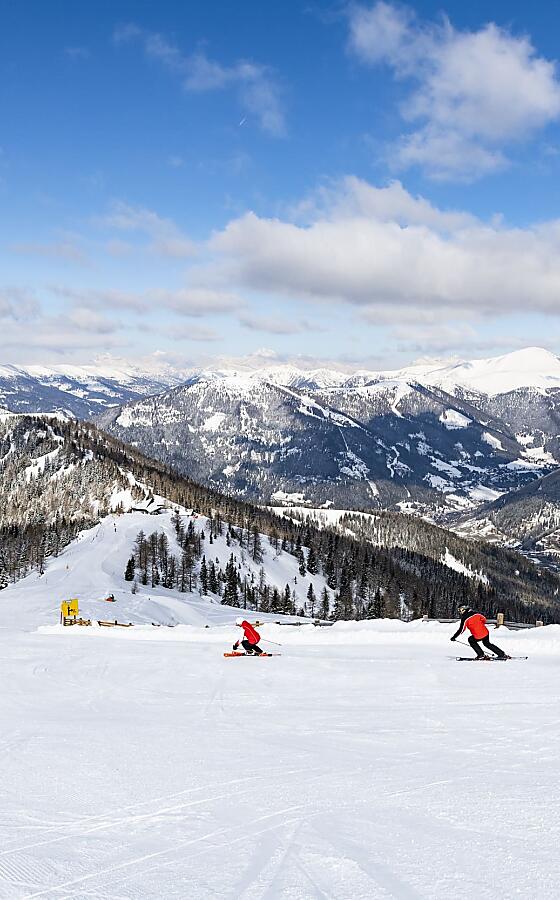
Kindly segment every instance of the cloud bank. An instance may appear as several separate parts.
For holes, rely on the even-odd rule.
[[[391,161],[396,168],[420,167],[430,176],[441,179],[472,179],[504,168],[508,161],[503,149],[508,145],[527,138],[560,117],[560,86],[555,63],[539,56],[528,37],[515,35],[491,22],[477,31],[460,31],[447,19],[434,23],[422,21],[407,7],[398,7],[382,1],[370,6],[352,6],[349,15],[349,48],[364,65],[389,67],[396,78],[410,89],[401,109],[402,119],[413,126],[391,149]]]
[[[525,228],[511,228],[495,222],[488,223],[466,213],[442,210],[406,191],[398,181],[381,188],[349,176],[300,207],[294,219],[263,218],[251,212],[233,220],[212,236],[209,246],[222,277],[241,288],[321,302],[344,302],[359,308],[371,320],[378,308],[436,310],[449,315],[490,315],[529,311],[557,315],[560,311],[560,219]],[[300,221],[302,207],[307,210],[308,221]]]

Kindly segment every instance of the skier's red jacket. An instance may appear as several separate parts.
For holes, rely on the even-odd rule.
[[[241,626],[244,631],[244,637],[252,644],[258,644],[260,640],[260,635],[255,629],[248,621],[244,620]]]
[[[458,631],[454,637],[456,638],[466,630],[464,629],[468,629],[476,640],[479,640],[488,636],[489,632],[485,624],[487,619],[482,614],[469,610],[462,616],[462,618]]]

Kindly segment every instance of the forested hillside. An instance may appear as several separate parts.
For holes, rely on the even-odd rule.
[[[433,615],[451,616],[460,603],[474,603],[490,614],[499,610],[514,618],[560,620],[557,608],[560,582],[553,574],[540,571],[517,556],[462,540],[410,517],[397,515],[376,517],[372,526],[349,519],[334,530],[279,517],[264,508],[245,503],[199,485],[98,430],[95,426],[51,417],[5,416],[0,424],[0,565],[4,584],[42,566],[46,555],[55,554],[81,529],[97,521],[111,511],[124,514],[133,508],[145,510],[150,532],[157,532],[157,518],[147,515],[165,507],[191,511],[208,519],[208,542],[223,533],[234,557],[230,573],[215,571],[219,596],[235,589],[249,609],[284,609],[287,599],[273,597],[267,577],[267,560],[283,552],[296,558],[301,579],[317,573],[324,577],[331,601],[329,614],[336,618]],[[205,577],[199,547],[187,528],[179,537],[184,552],[193,555],[192,571],[199,587],[212,577],[207,553]],[[238,564],[243,554],[261,554],[263,573],[259,584],[244,585]],[[316,597],[312,608],[304,606],[304,611],[317,616],[322,598]],[[142,577],[138,549],[133,577]]]

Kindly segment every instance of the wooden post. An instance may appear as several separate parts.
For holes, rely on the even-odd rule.
[[[537,620],[536,623],[536,627],[543,627],[544,623],[542,620]]]
[[[504,613],[497,613],[496,620],[496,626],[494,627],[498,628],[504,625],[505,616]]]

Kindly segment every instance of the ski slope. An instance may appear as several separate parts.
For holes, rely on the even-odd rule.
[[[208,625],[235,621],[237,610],[222,606],[219,597],[201,598],[198,593],[187,594],[177,591],[138,585],[138,593],[131,594],[131,583],[124,580],[124,572],[138,533],[166,532],[171,551],[177,556],[180,552],[169,512],[156,516],[136,512],[105,517],[97,526],[84,532],[56,559],[50,559],[43,577],[34,573],[0,595],[0,607],[3,598],[17,597],[19,606],[18,618],[21,625],[34,630],[40,619],[45,625],[58,622],[61,601],[74,597],[79,599],[80,616],[96,621],[116,618],[125,623],[173,625]],[[304,601],[311,582],[318,598],[326,582],[321,575],[299,575],[297,558],[288,553],[276,553],[263,535],[263,561],[256,564],[246,550],[242,551],[235,542],[228,547],[225,534],[215,538],[212,545],[206,540],[204,550],[208,563],[212,560],[224,570],[232,552],[240,565],[242,575],[253,575],[257,584],[261,567],[265,566],[268,584],[283,591],[287,583],[296,590],[299,605]],[[199,516],[192,521],[196,530],[209,534],[207,517]],[[111,594],[115,596],[116,603],[103,602]],[[280,618],[259,613],[259,619]],[[189,515],[182,515],[183,524],[190,521]]]
[[[524,632],[498,631],[494,639],[510,653],[528,653],[529,661],[465,664],[454,662],[455,651],[470,651],[448,641],[451,625],[387,621],[338,624],[330,628],[264,624],[262,637],[283,643],[281,658],[225,660],[222,654],[237,636],[234,610],[200,598],[167,592],[132,594],[121,576],[140,522],[146,531],[171,525],[164,516],[153,520],[134,514],[104,520],[51,561],[44,576],[34,575],[0,593],[0,764],[2,775],[0,826],[0,898],[94,898],[98,900],[221,898],[315,900],[448,900],[452,898],[558,898],[560,810],[557,772],[560,762],[560,625]],[[61,628],[57,624],[60,599],[78,595],[86,612],[136,621],[131,629]],[[290,561],[279,558],[277,578],[284,582]],[[151,620],[177,624],[175,628],[153,628]],[[112,591],[118,602],[106,605],[100,598]]]

